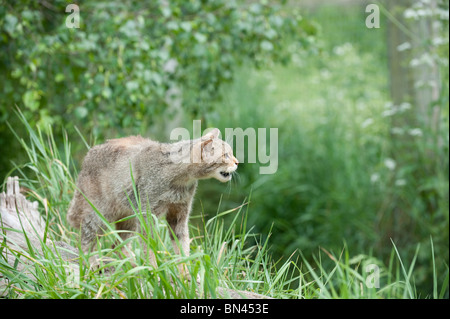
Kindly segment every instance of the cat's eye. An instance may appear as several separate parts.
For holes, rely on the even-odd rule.
[[[228,153],[225,153],[224,157],[227,159],[229,159],[230,158]]]

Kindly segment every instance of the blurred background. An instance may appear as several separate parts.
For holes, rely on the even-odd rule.
[[[300,251],[307,257],[318,253],[321,247],[338,253],[346,246],[352,255],[366,254],[388,263],[393,241],[406,261],[412,260],[419,245],[415,270],[417,287],[425,296],[431,290],[433,273],[430,237],[433,241],[439,280],[448,273],[449,230],[449,160],[448,1],[430,0],[368,1],[359,0],[311,1],[156,0],[150,1],[50,1],[0,0],[0,148],[0,178],[5,179],[28,159],[7,123],[23,138],[27,138],[26,129],[13,110],[20,108],[32,127],[52,128],[55,136],[61,142],[65,131],[71,143],[74,171],[78,170],[87,149],[81,136],[91,145],[116,137],[137,134],[166,142],[173,127],[184,127],[192,131],[192,119],[202,119],[202,128],[217,127],[224,133],[226,128],[278,128],[278,171],[272,175],[259,175],[260,164],[242,163],[237,175],[228,186],[214,181],[201,181],[191,216],[194,224],[202,215],[213,216],[218,212],[248,203],[249,215],[247,223],[264,238],[270,234],[274,260],[282,259]],[[71,2],[79,5],[80,28],[69,28],[75,21],[66,8]],[[369,4],[376,4],[379,11],[365,10]]]

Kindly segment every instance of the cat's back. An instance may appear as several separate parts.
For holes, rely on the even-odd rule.
[[[114,139],[107,140],[107,142],[101,145],[109,145],[114,147],[123,148],[128,148],[138,146],[147,143],[152,142],[151,140],[143,137],[139,135],[135,136],[132,136]]]
[[[149,139],[144,138],[140,136],[132,136],[109,140],[103,144],[97,145],[91,148],[85,157],[82,165],[82,169],[78,177],[78,186],[81,190],[94,197],[100,197],[115,191],[115,188],[121,189],[130,181],[130,164],[134,159],[142,150],[155,143]]]
[[[109,140],[103,144],[97,145],[91,148],[84,159],[81,174],[95,175],[99,170],[110,169],[114,166],[120,165],[121,162],[128,160],[136,154],[143,148],[154,141],[138,136],[131,136],[122,138],[114,139]]]

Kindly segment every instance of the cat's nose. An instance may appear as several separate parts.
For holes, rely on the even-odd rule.
[[[234,162],[237,167],[239,163],[239,162],[236,157],[235,159],[234,157]]]

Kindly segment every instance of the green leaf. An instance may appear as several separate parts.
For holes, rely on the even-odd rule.
[[[136,81],[128,81],[128,83],[127,81],[125,85],[127,89],[127,90],[131,92],[137,90],[139,86],[138,82]]]
[[[86,107],[82,106],[80,106],[76,108],[74,112],[75,112],[75,116],[79,118],[79,119],[83,119],[84,118],[88,115],[88,111]]]
[[[109,87],[105,87],[102,91],[102,96],[106,98],[107,99],[111,97],[112,95],[112,91]]]
[[[15,30],[18,22],[18,20],[16,16],[10,14],[6,14],[5,19],[4,28],[6,32],[13,36]]]
[[[56,74],[55,78],[55,82],[60,82],[64,81],[65,77],[63,73],[60,73]]]
[[[198,33],[198,32],[194,34],[194,38],[196,39],[198,43],[205,43],[207,40],[207,36],[201,33]]]
[[[260,44],[261,49],[265,51],[272,51],[274,48],[273,44],[270,42],[266,40],[263,40]]]
[[[39,107],[39,102],[40,96],[38,92],[34,90],[30,90],[32,91],[28,91],[23,94],[22,99],[26,107],[32,111],[36,111]]]
[[[192,29],[192,25],[190,21],[184,21],[180,23],[180,27],[186,32],[190,33]]]

